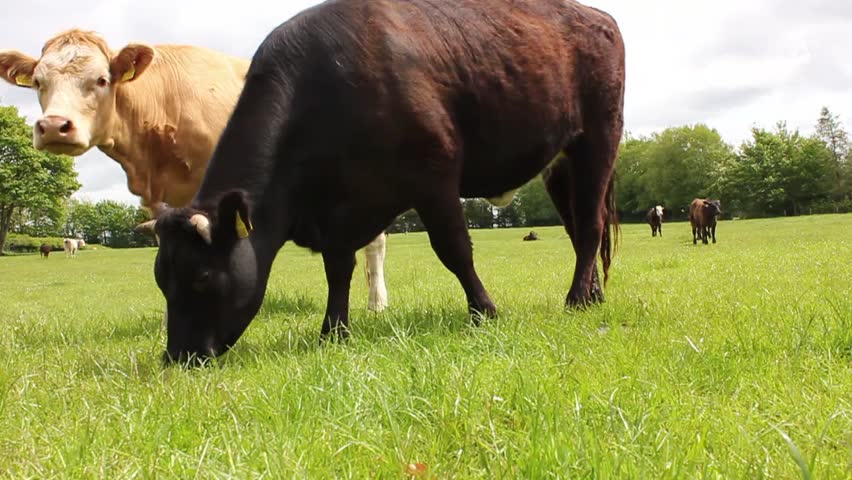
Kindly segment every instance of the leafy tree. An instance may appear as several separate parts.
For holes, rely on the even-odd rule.
[[[789,131],[784,122],[779,122],[774,132],[756,128],[752,129],[752,139],[745,141],[740,148],[740,153],[723,171],[721,183],[735,208],[752,215],[799,215],[811,203],[827,198],[831,188],[831,153],[822,141],[815,137],[804,137],[797,131]]]
[[[702,124],[667,129],[652,137],[653,141],[647,151],[647,167],[640,178],[644,189],[638,199],[642,208],[649,208],[655,204],[661,204],[671,210],[686,206],[696,197],[719,197],[717,181],[723,167],[733,154],[732,148],[724,142],[717,131]]]
[[[101,243],[101,233],[104,229],[103,225],[95,208],[95,204],[87,201],[72,200],[69,204],[68,214],[66,222],[66,231],[69,236],[81,237],[88,243],[92,244],[97,243]]]
[[[415,210],[410,209],[397,217],[391,225],[386,229],[390,233],[400,233],[421,231],[426,230],[419,216]]]
[[[627,134],[620,147],[616,168],[616,181],[615,185],[616,191],[617,207],[623,218],[638,219],[642,218],[649,207],[646,199],[650,196],[645,185],[647,171],[649,164],[649,152],[654,140],[645,137],[641,138],[634,138]]]
[[[499,227],[504,228],[525,226],[525,221],[519,196],[516,194],[511,202],[508,206],[501,208],[496,208],[495,224]]]
[[[32,131],[16,108],[11,106],[0,106],[0,187],[0,247],[1,254],[13,219],[20,211],[26,210],[40,218],[46,217],[56,222],[61,221],[66,200],[80,187],[71,157],[38,151],[32,145]]]
[[[670,128],[646,137],[635,138],[628,134],[620,147],[616,168],[616,194],[617,204],[623,220],[641,221],[650,207],[660,204],[667,208],[670,219],[685,215],[680,213],[695,197],[718,197],[720,193],[719,179],[723,170],[733,156],[733,148],[725,143],[717,131],[703,124]]]
[[[135,209],[116,201],[110,200],[105,200],[95,204],[95,211],[99,219],[102,229],[100,233],[101,243],[113,247],[126,247],[130,246],[134,217]]]
[[[525,226],[537,226],[560,225],[561,219],[553,204],[542,180],[540,174],[525,185],[518,191],[517,195],[522,216],[525,220]]]
[[[849,197],[852,193],[852,159],[850,155],[851,150],[848,134],[844,129],[837,115],[831,113],[827,107],[822,107],[816,127],[816,137],[824,143],[831,156],[834,181],[832,189],[832,197],[839,200]]]
[[[134,227],[147,219],[147,212],[140,206],[133,206],[110,200],[104,200],[97,203],[93,203],[86,201],[72,201],[70,205],[66,229],[72,235],[81,236],[89,243],[97,243],[117,248],[144,246],[152,246],[156,243],[150,236],[133,232]]]
[[[11,223],[10,232],[22,234],[34,237],[61,237],[65,236],[65,228],[67,208],[63,208],[58,216],[54,215],[47,215],[44,211],[25,208],[16,211]]]
[[[816,127],[816,136],[825,143],[832,156],[833,163],[838,166],[847,159],[850,151],[850,145],[847,132],[843,128],[838,116],[831,113],[827,107],[823,107],[821,111]]]
[[[462,200],[464,214],[467,220],[469,228],[493,228],[494,222],[494,210],[491,204],[483,199],[473,198],[475,199],[466,199]]]

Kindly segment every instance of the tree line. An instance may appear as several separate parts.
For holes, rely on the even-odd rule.
[[[154,246],[156,242],[150,235],[133,232],[134,227],[148,219],[148,213],[144,208],[110,200],[95,202],[69,199],[59,215],[51,216],[29,209],[22,209],[11,219],[10,232],[13,232],[6,249],[14,251],[35,251],[39,246],[42,239],[69,238],[83,238],[88,245],[102,245],[115,248]],[[48,241],[52,246],[56,241]]]
[[[823,106],[813,135],[804,135],[780,122],[771,129],[753,128],[750,137],[737,147],[726,143],[717,130],[703,124],[674,127],[646,136],[637,137],[625,133],[617,159],[616,194],[618,212],[621,222],[642,222],[649,209],[658,204],[666,207],[666,219],[686,220],[689,203],[695,198],[721,199],[724,216],[745,218],[825,213],[852,212],[852,159],[848,134],[836,115]],[[549,198],[539,176],[519,190],[511,205],[505,209],[496,209],[482,199],[462,200],[470,228],[522,227],[560,224],[560,219]],[[423,229],[414,211],[408,211],[392,225],[391,231],[409,231]]]
[[[643,221],[648,209],[658,204],[666,207],[668,219],[685,219],[687,205],[696,197],[720,199],[726,216],[755,217],[852,211],[852,157],[848,135],[837,116],[824,107],[821,111],[813,135],[804,135],[780,122],[771,129],[753,128],[749,138],[736,147],[726,143],[715,129],[703,124],[674,127],[646,136],[624,135],[617,160],[616,195],[621,222]],[[14,106],[0,106],[0,252],[5,250],[9,233],[33,237],[80,237],[90,244],[100,244],[116,248],[154,245],[153,238],[133,232],[134,226],[148,218],[143,207],[107,200],[95,203],[70,199],[80,187],[71,157],[37,151],[32,146],[32,130]],[[548,195],[539,175],[519,189],[510,205],[498,209],[483,199],[460,199],[470,228],[532,227],[560,224],[560,219]],[[389,228],[390,232],[420,231],[425,228],[414,210],[401,214]]]
[[[702,124],[672,128],[644,137],[626,136],[619,153],[616,196],[621,215],[630,220],[641,220],[649,208],[658,204],[667,208],[670,218],[684,217],[686,207],[694,197],[710,197],[721,200],[723,209],[727,216],[758,217],[847,212],[852,211],[852,158],[848,136],[837,116],[824,107],[816,123],[815,134],[808,136],[789,128],[781,121],[771,130],[756,127],[752,129],[751,136],[736,148],[724,142],[716,130]]]

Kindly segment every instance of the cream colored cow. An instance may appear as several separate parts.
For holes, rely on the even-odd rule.
[[[184,206],[191,201],[201,182],[209,160],[242,89],[249,61],[195,46],[130,44],[116,52],[96,33],[72,29],[56,35],[45,43],[39,60],[12,50],[0,51],[0,76],[10,83],[36,91],[43,113],[33,127],[33,144],[38,149],[77,157],[95,146],[120,164],[126,174],[128,187],[156,217],[165,205]],[[366,249],[366,268],[369,285],[368,308],[378,312],[387,306],[387,295],[383,275],[383,265],[386,238],[382,233]]]
[[[63,244],[64,250],[66,257],[76,257],[77,251],[82,248],[85,247],[85,243],[83,239],[75,239],[63,238]]]

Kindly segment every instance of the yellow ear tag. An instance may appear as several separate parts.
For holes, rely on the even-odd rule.
[[[33,83],[33,79],[31,75],[22,74],[18,74],[15,78],[16,85],[27,87],[32,87]]]
[[[135,75],[135,65],[131,65],[130,69],[126,72],[124,74],[121,79],[121,81],[129,81],[133,79]]]
[[[236,231],[239,238],[246,238],[249,236],[249,232],[254,229],[253,228],[249,219],[248,228],[239,213],[236,216]]]

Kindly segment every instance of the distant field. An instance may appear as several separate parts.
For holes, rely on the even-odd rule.
[[[278,256],[263,309],[233,351],[212,367],[197,370],[163,369],[158,362],[166,341],[160,326],[164,303],[151,274],[155,250],[85,250],[72,260],[57,252],[44,261],[36,255],[0,258],[0,474],[4,478],[404,478],[412,472],[421,478],[852,478],[852,214],[720,222],[717,245],[693,245],[687,223],[665,223],[663,238],[652,238],[646,225],[624,225],[605,304],[581,313],[563,310],[573,268],[573,254],[562,228],[537,228],[541,242],[521,242],[528,229],[473,231],[475,263],[502,315],[478,328],[469,325],[462,289],[431,251],[425,234],[391,235],[385,269],[392,307],[384,314],[367,313],[362,252],[352,288],[353,337],[348,344],[317,347],[326,290],[320,257],[289,245]]]

